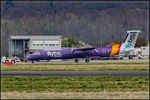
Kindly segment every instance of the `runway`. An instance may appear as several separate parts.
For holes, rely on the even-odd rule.
[[[2,77],[13,76],[21,76],[30,77],[32,76],[37,77],[48,76],[46,77],[51,76],[61,76],[59,77],[64,76],[70,77],[83,76],[119,76],[117,77],[122,76],[149,76],[149,72],[147,71],[1,71],[1,75]]]

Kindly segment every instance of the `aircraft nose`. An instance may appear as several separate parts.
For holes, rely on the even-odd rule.
[[[31,55],[27,55],[26,58],[27,61],[31,60]]]

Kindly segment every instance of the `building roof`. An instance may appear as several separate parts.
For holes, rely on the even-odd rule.
[[[42,36],[10,36],[11,39],[61,39],[61,36],[60,35],[48,36],[44,36],[40,35]]]

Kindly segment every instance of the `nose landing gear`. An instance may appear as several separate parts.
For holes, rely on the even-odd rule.
[[[88,63],[89,61],[89,59],[85,59],[85,62]]]

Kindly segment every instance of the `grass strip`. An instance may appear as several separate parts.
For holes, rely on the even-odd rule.
[[[140,71],[149,70],[149,64],[147,63],[143,63],[145,64],[44,64],[46,65],[40,64],[17,64],[10,67],[2,66],[1,65],[1,70],[4,71],[104,71],[108,70],[113,71]]]
[[[41,92],[45,91],[52,92],[91,92],[110,91],[130,91],[128,92],[137,91],[148,91],[149,88],[148,77],[2,77],[1,80],[1,91],[3,92],[12,91],[16,91],[23,92],[21,91],[30,92]]]

